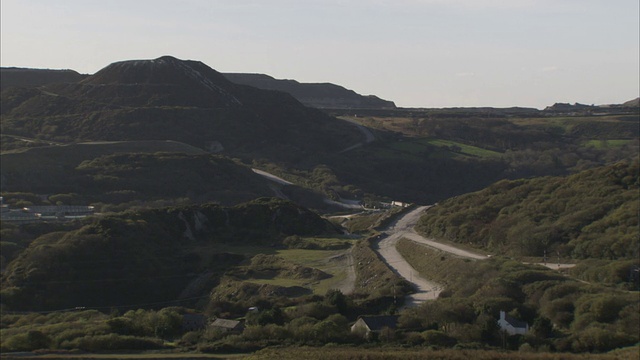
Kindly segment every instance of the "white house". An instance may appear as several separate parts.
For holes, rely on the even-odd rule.
[[[529,329],[528,323],[516,319],[509,315],[504,312],[506,311],[500,311],[500,319],[498,320],[498,324],[502,330],[510,335],[514,335],[518,334],[523,335],[527,333]]]
[[[399,201],[392,201],[391,204],[391,206],[403,207],[404,208],[408,207],[412,204]]]
[[[367,338],[371,338],[370,337],[372,333],[378,333],[382,332],[385,328],[390,329],[396,329],[399,316],[395,315],[384,315],[380,316],[360,316],[355,323],[351,326],[351,332],[355,333]]]

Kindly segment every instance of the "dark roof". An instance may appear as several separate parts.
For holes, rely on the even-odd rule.
[[[223,328],[232,329],[236,328],[241,322],[236,320],[224,319],[219,318],[215,320],[214,320],[211,325],[215,327],[219,327]]]
[[[386,327],[388,328],[395,329],[397,325],[397,321],[400,316],[394,315],[388,315],[384,316],[361,316],[360,318],[364,321],[371,331],[377,331],[381,330]]]
[[[527,328],[528,326],[529,325],[525,322],[517,319],[513,317],[506,313],[505,314],[505,320],[511,325],[515,328]]]

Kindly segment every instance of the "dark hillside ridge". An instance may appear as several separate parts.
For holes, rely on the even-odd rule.
[[[3,192],[31,192],[43,194],[59,194],[78,193],[85,203],[100,203],[117,204],[135,201],[168,201],[187,198],[194,202],[217,202],[230,205],[273,194],[265,180],[248,168],[220,155],[214,155],[185,144],[169,141],[138,141],[71,144],[62,146],[39,147],[20,152],[1,154],[2,169],[0,188]]]
[[[622,106],[627,107],[640,107],[640,97],[639,97],[632,100],[626,102],[622,104]]]
[[[51,84],[35,89],[10,88],[2,92],[2,134],[46,139],[62,142],[156,140],[175,140],[206,150],[237,157],[273,159],[287,163],[303,160],[307,156],[326,153],[335,153],[360,141],[362,135],[353,125],[329,116],[318,110],[306,107],[290,95],[282,92],[263,90],[230,82],[223,75],[199,61],[181,60],[168,56],[152,60],[139,60],[116,62],[76,83],[68,84]]]
[[[83,75],[73,70],[34,69],[30,68],[2,67],[0,70],[0,91],[10,87],[37,87],[54,83],[74,83],[80,81],[88,75]]]
[[[203,293],[191,295],[205,297],[237,257],[220,251],[222,244],[249,245],[280,245],[286,236],[336,235],[336,230],[331,224],[314,213],[290,202],[271,198],[261,198],[232,207],[209,204],[167,208],[137,212],[127,212],[116,215],[88,218],[69,231],[48,233],[34,240],[2,273],[2,305],[13,310],[47,310],[64,309],[80,305],[88,307],[103,307],[133,305],[138,308],[145,304],[185,300],[180,296],[193,280],[204,277],[210,286],[202,289]]]
[[[392,109],[396,108],[394,102],[381,99],[373,95],[364,96],[338,85],[330,83],[303,83],[293,80],[276,79],[268,75],[262,74],[232,73],[223,73],[226,78],[235,83],[256,87],[261,89],[282,91],[290,94],[303,104],[317,108],[340,109]]]

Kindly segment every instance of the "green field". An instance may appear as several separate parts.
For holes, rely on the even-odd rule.
[[[348,249],[325,250],[311,249],[275,249],[271,247],[247,246],[230,246],[226,245],[221,248],[217,248],[216,251],[234,253],[249,256],[253,256],[259,254],[267,254],[276,255],[289,262],[303,266],[318,269],[333,276],[331,278],[320,280],[297,279],[277,276],[270,279],[253,279],[245,280],[251,283],[273,285],[286,287],[299,286],[307,288],[319,295],[323,295],[329,290],[333,288],[347,277],[347,267],[346,258],[339,256],[345,253]],[[354,240],[334,238],[313,238],[302,239],[308,244],[322,244],[319,246],[332,247],[349,246],[353,244]]]
[[[455,141],[432,138],[418,138],[410,140],[400,141],[386,144],[386,148],[392,150],[386,154],[383,152],[378,152],[377,155],[385,155],[389,156],[395,152],[395,157],[401,154],[407,157],[415,157],[419,158],[427,155],[431,156],[433,153],[433,147],[436,147],[443,152],[437,156],[468,156],[482,158],[496,158],[502,156],[501,153],[470,145]]]
[[[498,152],[482,148],[464,144],[459,142],[452,141],[439,139],[427,139],[426,142],[431,145],[435,146],[444,147],[456,147],[460,148],[459,153],[465,155],[483,158],[493,158],[502,156],[502,154]]]
[[[584,143],[585,146],[600,149],[619,147],[626,145],[632,142],[632,140],[625,139],[601,140],[596,139],[594,140],[589,140]]]

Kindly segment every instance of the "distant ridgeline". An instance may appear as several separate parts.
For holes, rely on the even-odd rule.
[[[221,74],[201,62],[166,56],[151,60],[133,60],[113,63],[94,74],[83,78],[79,75],[73,78],[49,79],[54,75],[59,76],[65,72],[2,69],[3,86],[18,85],[2,90],[2,134],[64,142],[142,140],[171,140],[183,142],[196,147],[237,157],[272,159],[285,162],[302,161],[305,156],[336,152],[360,141],[361,135],[357,128],[350,124],[303,105],[289,94],[232,83]],[[40,74],[46,75],[39,82],[27,80]],[[20,82],[16,76],[21,74],[25,75]]]
[[[74,83],[80,81],[88,75],[83,75],[73,70],[32,69],[28,68],[2,67],[0,70],[0,91],[10,87],[37,87],[54,83]]]
[[[327,83],[303,83],[293,80],[276,79],[270,76],[262,74],[232,73],[224,73],[223,75],[232,82],[268,90],[276,90],[289,93],[302,103],[308,106],[319,108],[340,109],[346,109],[350,108],[361,109],[395,109],[396,105],[391,101],[381,99],[373,95],[364,96],[338,85]]]

